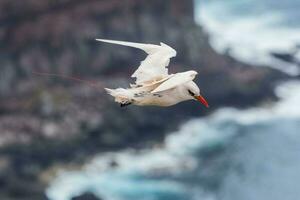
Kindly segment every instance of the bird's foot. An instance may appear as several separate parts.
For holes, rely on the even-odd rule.
[[[120,103],[120,107],[125,107],[133,103],[129,102],[123,102],[125,103]]]

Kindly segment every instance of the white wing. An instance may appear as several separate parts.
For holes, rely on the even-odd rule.
[[[167,80],[161,84],[150,93],[155,93],[164,91],[170,89],[171,89],[177,86],[193,80],[198,73],[195,71],[186,71],[188,72],[184,72],[175,74]]]
[[[172,48],[164,43],[160,43],[160,45],[146,44],[137,43],[121,41],[109,40],[99,39],[95,39],[98,41],[116,44],[127,46],[131,47],[138,48],[145,51],[148,55],[144,61],[143,60],[137,70],[133,73],[131,77],[135,77],[136,79],[136,84],[139,85],[144,85],[144,84],[159,80],[168,76],[168,69],[166,68],[169,64],[171,58],[176,56],[176,51]]]

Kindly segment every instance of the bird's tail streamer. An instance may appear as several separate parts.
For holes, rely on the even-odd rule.
[[[96,82],[91,81],[82,79],[78,77],[64,75],[62,74],[51,73],[43,72],[39,72],[33,71],[32,73],[36,75],[43,76],[49,76],[62,78],[78,82],[84,83],[90,86],[96,88],[94,87],[98,87],[98,84],[97,86]]]

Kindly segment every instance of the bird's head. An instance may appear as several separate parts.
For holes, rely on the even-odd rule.
[[[193,99],[198,101],[202,103],[204,106],[209,107],[208,103],[204,97],[200,94],[200,90],[198,86],[197,86],[195,82],[191,81],[185,84],[185,94],[188,95],[189,99]]]

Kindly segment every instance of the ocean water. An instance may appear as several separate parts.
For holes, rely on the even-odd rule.
[[[181,126],[178,131],[168,134],[162,147],[140,150],[127,149],[121,152],[100,154],[87,164],[80,170],[61,170],[47,188],[46,195],[52,200],[69,200],[74,196],[87,192],[92,192],[105,200],[264,200],[268,199],[277,200],[300,200],[300,194],[299,185],[300,173],[300,82],[293,81],[280,84],[276,89],[276,93],[280,100],[273,104],[245,110],[240,110],[233,108],[223,108],[204,118],[190,120]],[[296,51],[296,46],[300,40],[300,2],[296,0],[277,1],[273,0],[197,0],[196,19],[211,36],[211,43],[216,50],[221,53],[228,52],[236,58],[248,63],[267,65],[281,70],[292,75],[299,74],[298,67],[294,64],[281,61],[270,56],[271,51],[295,51],[295,58],[300,60],[300,55]]]
[[[87,191],[92,192],[105,200],[251,200],[263,200],[267,199],[280,200],[298,200],[300,196],[299,184],[300,172],[300,82],[289,82],[279,85],[275,92],[282,100],[270,106],[241,110],[230,108],[224,108],[217,111],[208,117],[192,120],[186,123],[177,131],[167,137],[162,147],[137,151],[129,149],[121,152],[101,154],[85,165],[81,171],[61,171],[47,190],[47,196],[52,200],[69,200],[73,197]],[[110,167],[113,162],[115,167]]]
[[[300,71],[299,67],[300,61],[300,0],[208,0],[195,0],[195,20],[204,27],[210,36],[210,42],[214,49],[220,53],[228,53],[239,60],[252,64],[257,65],[269,66],[283,71],[291,75],[299,75]],[[294,58],[293,63],[277,59],[269,54],[272,52],[277,52],[293,54]]]

